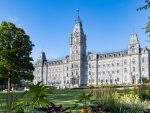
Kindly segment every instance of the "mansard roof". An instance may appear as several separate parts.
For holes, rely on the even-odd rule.
[[[129,55],[128,54],[128,50],[125,50],[123,51],[114,52],[110,53],[98,54],[94,54],[90,52],[89,51],[88,56],[97,55],[97,58],[100,59],[113,58],[117,57],[116,58],[118,57],[125,56]]]
[[[121,51],[109,53],[102,54],[98,54],[98,59],[111,58],[119,57],[123,56],[127,56],[128,54],[128,50],[123,50],[125,51]]]

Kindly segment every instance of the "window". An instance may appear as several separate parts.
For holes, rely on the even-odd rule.
[[[100,68],[101,66],[102,65],[97,66]]]
[[[117,73],[119,73],[119,70],[117,70]]]
[[[94,65],[92,65],[92,68],[94,68]]]
[[[91,72],[89,70],[89,75],[91,75]]]
[[[111,85],[113,82],[111,78],[110,81]]]
[[[91,57],[89,55],[89,60],[91,60]]]
[[[124,72],[126,73],[127,72],[127,68],[124,68]]]
[[[144,59],[145,60],[143,56],[142,61],[142,63],[144,63]]]
[[[117,81],[119,81],[119,77],[117,77]]]
[[[76,72],[76,75],[78,75],[78,72]]]
[[[103,67],[105,67],[105,64],[103,64]]]
[[[125,58],[124,62],[125,66],[127,64],[127,60]]]
[[[68,77],[68,72],[66,76]]]
[[[114,74],[114,71],[112,71],[112,74]]]
[[[103,74],[105,74],[105,71],[103,71]]]
[[[133,72],[135,72],[135,67],[133,67]]]
[[[76,64],[76,68],[78,68],[78,64]]]
[[[114,63],[112,63],[112,66],[114,66]]]
[[[91,68],[91,65],[89,63],[89,68]]]
[[[90,80],[89,78],[89,82],[90,84]]]
[[[119,63],[117,63],[117,66],[119,66]]]
[[[133,58],[132,61],[133,64],[135,64],[135,58]]]
[[[111,64],[107,64],[108,68],[110,65]]]
[[[142,71],[143,73],[145,69],[143,68],[145,67],[142,67]]]
[[[101,83],[103,83],[103,80],[101,80]]]
[[[106,83],[108,83],[108,80],[106,78]]]

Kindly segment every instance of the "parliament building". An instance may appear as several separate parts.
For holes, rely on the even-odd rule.
[[[37,82],[41,81],[47,86],[52,86],[62,88],[73,88],[78,87],[82,85],[86,85],[107,84],[141,84],[143,83],[142,78],[145,78],[150,79],[150,50],[149,46],[141,48],[138,39],[137,34],[131,34],[130,39],[127,50],[109,53],[102,54],[98,54],[89,52],[86,52],[86,35],[83,30],[82,21],[81,21],[79,16],[78,16],[75,22],[75,24],[72,32],[70,36],[70,49],[69,47],[70,54],[63,59],[60,59],[52,61],[48,61],[44,52],[40,53],[36,62],[34,65],[35,69],[33,75],[34,73],[34,78],[33,82],[36,84]]]

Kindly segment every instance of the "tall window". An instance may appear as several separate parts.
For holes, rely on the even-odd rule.
[[[89,70],[89,75],[91,75],[91,72]]]
[[[145,69],[143,68],[145,67],[142,67],[142,71],[143,73]]]
[[[144,59],[145,60],[143,56],[142,58],[142,63],[144,63]]]
[[[78,75],[78,72],[76,72],[76,75]]]
[[[124,72],[126,73],[127,72],[127,68],[124,68]]]
[[[89,63],[89,68],[91,68],[91,65]]]
[[[105,64],[103,64],[103,67],[105,67]]]
[[[133,67],[133,72],[135,72],[135,67]]]
[[[135,58],[133,58],[132,61],[133,64],[135,64]]]
[[[114,66],[114,63],[112,63],[112,66]]]
[[[108,67],[111,65],[107,64]]]
[[[114,71],[112,71],[112,74],[114,74]]]
[[[125,58],[124,62],[125,66],[127,64],[127,60]]]
[[[94,83],[94,79],[92,79],[93,84]]]
[[[117,70],[117,73],[119,73],[119,70]]]
[[[105,71],[103,71],[103,76],[105,73]]]

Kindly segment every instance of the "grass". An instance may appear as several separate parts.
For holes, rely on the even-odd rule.
[[[48,98],[47,96],[49,102],[52,102],[56,104],[57,105],[58,105],[62,104],[64,108],[65,107],[70,107],[74,106],[74,105],[76,102],[79,96],[82,94],[83,90],[81,89],[58,89],[60,90],[55,89],[50,91],[52,92],[47,94]],[[4,113],[4,112],[7,108],[6,109],[7,103],[7,96],[8,96],[7,92],[2,92],[1,90],[0,95],[0,113]],[[10,93],[12,101],[16,101],[17,99],[21,99],[23,98],[22,93],[23,95],[23,91],[14,91],[16,92],[11,92],[11,95]],[[25,96],[24,99],[26,99]],[[76,111],[75,113],[77,113]]]
[[[52,102],[56,104],[57,105],[58,105],[62,104],[64,108],[65,107],[71,107],[75,104],[78,99],[79,96],[85,91],[89,92],[90,91],[92,90],[90,89],[85,89],[87,90],[79,89],[62,89],[56,90],[58,89],[52,89],[50,93],[47,94],[48,98],[47,96],[49,102]],[[115,88],[110,90],[110,89],[108,86],[107,89],[102,89],[96,88],[98,89],[92,89],[94,94],[95,93],[99,98],[100,97],[104,95],[108,95],[108,94],[113,92],[116,91],[120,94],[122,95],[125,94],[130,93],[128,92],[133,91],[136,89],[128,88],[121,88],[117,89]],[[4,110],[8,109],[6,108],[7,104],[7,99],[8,95],[7,92],[2,92],[1,90],[0,95],[0,113],[4,113]],[[26,98],[22,96],[23,92],[24,91],[14,91],[16,92],[11,92],[11,94],[9,95],[12,101],[17,101],[15,100],[20,99],[22,98],[26,99]],[[79,113],[76,111],[72,112],[75,113]]]
[[[69,106],[73,106],[77,100],[80,95],[82,94],[83,90],[79,89],[69,89],[65,90],[52,90],[52,94],[49,94],[48,96],[48,100],[51,102],[58,104],[64,104],[62,105],[66,107]]]

